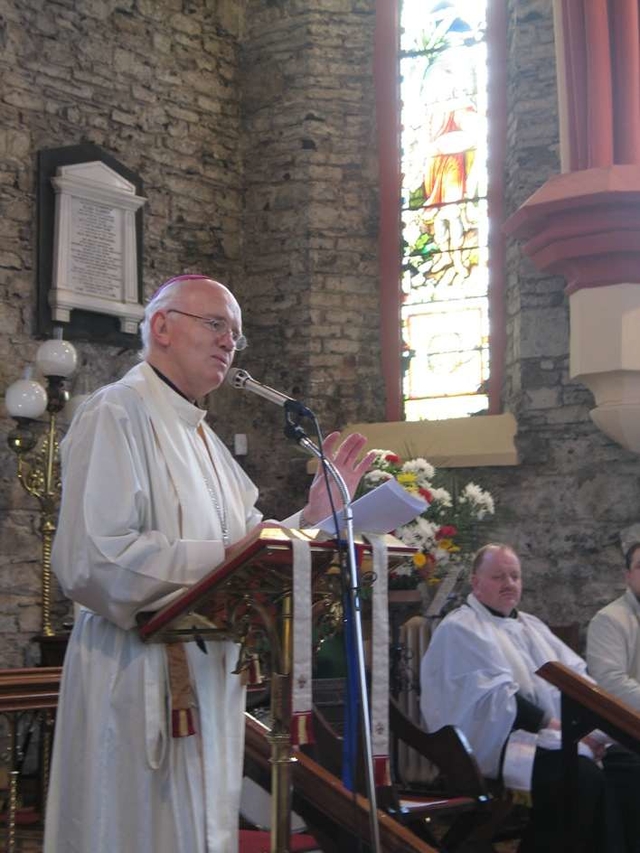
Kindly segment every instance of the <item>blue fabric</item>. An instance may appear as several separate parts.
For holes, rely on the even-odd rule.
[[[345,590],[343,599],[345,652],[347,675],[346,680],[343,743],[342,780],[345,787],[351,791],[355,791],[359,731],[360,709],[360,702],[358,680],[358,671],[355,636],[355,629],[351,607],[349,590]]]

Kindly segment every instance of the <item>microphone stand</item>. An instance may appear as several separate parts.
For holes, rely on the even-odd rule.
[[[365,660],[361,616],[361,603],[358,580],[353,525],[353,514],[350,495],[343,478],[333,463],[322,454],[319,449],[308,437],[299,424],[293,420],[292,414],[299,414],[301,405],[295,399],[284,403],[285,415],[285,436],[294,440],[304,449],[319,460],[320,464],[325,466],[339,489],[344,503],[344,529],[346,533],[347,548],[349,603],[355,635],[355,644],[363,742],[365,781],[367,794],[370,804],[369,819],[372,853],[381,853],[381,846],[377,812],[376,794],[372,750],[370,718],[366,678]]]

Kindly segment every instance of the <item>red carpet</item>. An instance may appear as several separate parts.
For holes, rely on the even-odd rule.
[[[241,829],[239,831],[239,853],[270,853],[270,833],[266,831]],[[308,834],[301,833],[291,834],[291,843],[289,849],[292,853],[303,853],[306,851],[318,850],[320,849],[314,837]]]

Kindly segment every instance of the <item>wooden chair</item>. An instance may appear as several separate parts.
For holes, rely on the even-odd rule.
[[[392,702],[390,713],[390,729],[393,745],[394,771],[398,790],[406,790],[412,794],[430,793],[440,785],[440,770],[428,760],[426,733],[421,726],[420,697],[420,665],[435,627],[434,620],[415,614],[400,627],[400,641],[404,650],[404,668],[403,687],[396,702]],[[529,812],[526,807],[515,804],[512,794],[499,783],[488,779],[483,779],[485,788],[491,796],[490,803],[467,833],[464,849],[476,851],[493,850],[493,842],[520,838],[529,819]],[[577,626],[560,626],[563,640],[577,641]],[[453,825],[449,843],[455,846],[460,842],[460,823],[458,829]]]
[[[433,796],[439,791],[483,798],[483,807],[465,817],[455,820],[442,838],[442,842],[448,851],[461,850],[477,853],[494,850],[493,842],[520,838],[529,818],[528,809],[515,804],[511,793],[500,784],[482,777],[468,742],[462,733],[455,727],[447,726],[432,734],[419,727],[406,716],[397,702],[393,698],[390,702],[390,734],[393,746],[392,753],[396,753],[400,744],[415,750],[421,758],[427,759],[438,771],[437,775],[419,789],[414,782],[407,791],[397,781],[395,787],[401,802],[414,800],[418,802],[424,795]],[[451,732],[455,733],[455,742],[451,736]],[[418,806],[415,815],[420,815]],[[459,748],[461,743],[464,747],[464,751]]]
[[[451,851],[458,849],[474,828],[485,821],[485,811],[489,808],[491,797],[466,741],[455,727],[447,726],[432,735],[416,728],[402,713],[393,700],[390,706],[390,720],[394,738],[400,739],[405,736],[404,724],[408,724],[414,743],[441,772],[438,788],[430,793],[407,794],[393,785],[377,790],[378,806],[437,849]],[[314,711],[315,745],[303,749],[333,774],[340,777],[342,770],[342,739],[317,707]],[[361,792],[365,790],[363,766],[360,760],[357,772],[357,789]]]
[[[351,853],[355,850],[368,850],[370,842],[370,803],[367,799],[344,788],[339,779],[303,752],[299,751],[292,767],[293,774],[292,806],[303,819],[324,853]],[[265,789],[270,790],[271,757],[268,726],[245,713],[245,773]],[[378,824],[382,853],[436,853],[435,848],[379,808],[378,813]]]

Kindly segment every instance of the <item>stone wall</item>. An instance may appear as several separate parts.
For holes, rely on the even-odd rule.
[[[239,70],[239,38],[245,4],[234,0],[184,2],[176,0],[6,0],[0,4],[0,72],[3,82],[0,112],[0,388],[20,377],[23,366],[32,361],[39,342],[34,339],[35,263],[37,244],[35,195],[36,155],[40,149],[94,142],[143,178],[145,196],[144,285],[147,295],[169,274],[199,269],[234,284],[239,266],[242,229]],[[37,503],[22,491],[15,478],[16,463],[5,443],[11,422],[3,416],[0,443],[0,666],[28,664],[35,659],[35,649],[28,639],[39,629],[39,548]],[[135,352],[88,344],[78,344],[83,382],[90,390],[122,374],[135,359]],[[58,621],[67,608],[61,602],[57,614]]]
[[[315,410],[325,431],[349,422],[381,420],[384,409],[380,367],[377,256],[377,172],[372,61],[376,0],[1,0],[0,71],[4,82],[0,115],[0,387],[16,379],[37,348],[34,331],[36,233],[35,159],[38,149],[89,142],[99,145],[144,179],[145,209],[144,287],[147,295],[170,273],[201,270],[230,283],[243,303],[250,347],[238,362],[257,378],[305,401]],[[486,535],[511,541],[524,555],[527,607],[555,622],[585,621],[620,586],[618,532],[637,519],[639,461],[601,435],[589,421],[590,394],[568,377],[568,309],[563,280],[538,273],[512,241],[507,246],[507,344],[503,405],[518,416],[520,466],[459,472],[493,491],[500,514]],[[559,168],[551,0],[508,0],[508,145],[505,165],[507,214],[511,212]],[[39,627],[39,547],[37,507],[15,481],[15,460],[5,447],[10,420],[2,416],[0,444],[0,667],[35,662],[32,637]],[[249,452],[243,463],[262,489],[264,512],[281,517],[299,505],[308,482],[305,457],[282,436],[282,411],[260,399],[224,387],[209,400],[214,425],[229,444],[235,432],[248,434]],[[133,351],[80,343],[81,371],[91,389],[123,373],[135,358]],[[67,607],[61,600],[55,615],[60,620]]]
[[[145,195],[144,286],[148,296],[167,275],[200,269],[230,284],[244,305],[250,348],[237,362],[260,379],[306,401],[317,413],[325,431],[357,419],[380,420],[384,404],[380,388],[377,274],[377,174],[372,61],[375,0],[319,0],[315,2],[239,2],[235,0],[50,0],[2,4],[0,71],[6,86],[0,107],[1,195],[0,298],[3,302],[0,387],[16,380],[37,349],[34,318],[36,249],[35,160],[38,149],[94,142],[143,178]],[[39,518],[36,502],[22,491],[15,478],[16,461],[5,447],[11,421],[1,420],[0,579],[0,666],[33,663],[37,653],[30,639],[39,627]],[[235,432],[248,434],[250,452],[243,463],[263,488],[263,507],[266,515],[285,515],[297,507],[307,487],[306,457],[282,436],[283,412],[265,402],[225,388],[209,399],[213,425],[230,445]],[[135,359],[134,351],[79,343],[81,391],[100,386],[122,374]],[[61,623],[68,606],[58,595],[54,624]]]
[[[306,402],[316,413],[325,431],[359,420],[375,421],[384,418],[384,399],[380,389],[377,229],[377,174],[373,76],[374,0],[325,0],[271,3],[249,2],[242,57],[244,191],[244,277],[237,290],[246,309],[246,327],[251,345],[237,362],[262,381]],[[247,471],[261,484],[264,510],[281,518],[296,508],[307,486],[306,458],[283,437],[283,411],[262,400],[232,392],[214,394],[212,404],[221,433],[229,435],[235,428],[248,435]]]

